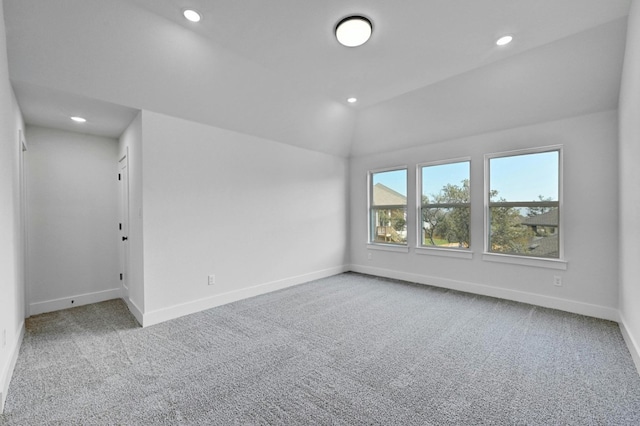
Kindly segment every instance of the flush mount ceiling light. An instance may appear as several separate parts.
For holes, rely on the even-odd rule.
[[[357,102],[357,98],[353,97],[349,97],[351,98],[347,98],[347,102],[350,103],[355,103]]]
[[[361,45],[368,41],[372,33],[372,24],[370,20],[362,16],[355,15],[353,16],[348,16],[337,23],[335,30],[335,34],[338,41],[343,45],[349,47],[356,47]]]
[[[183,16],[188,20],[195,23],[195,22],[199,22],[202,18],[201,14],[195,10],[191,9],[186,9],[184,10],[183,11]]]
[[[499,46],[503,46],[509,44],[513,39],[513,37],[509,35],[507,35],[500,38],[496,41],[496,44]]]
[[[87,120],[85,118],[78,116],[73,116],[69,118],[75,122],[80,123],[85,123]]]

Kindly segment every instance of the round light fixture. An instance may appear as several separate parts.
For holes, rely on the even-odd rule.
[[[362,16],[357,15],[355,16],[348,16],[337,23],[335,30],[335,34],[338,41],[343,45],[349,47],[356,47],[361,45],[368,41],[372,33],[372,24],[370,20]]]
[[[499,46],[503,46],[509,44],[513,39],[513,37],[509,35],[507,35],[500,38],[496,41],[496,44]]]
[[[75,122],[80,123],[85,123],[87,120],[85,118],[78,116],[73,116],[69,118]]]
[[[349,97],[348,99],[347,97],[347,102],[350,103],[355,103],[357,102],[357,98],[353,97]]]
[[[202,18],[201,14],[195,10],[191,9],[185,9],[183,12],[183,16],[188,20],[195,23],[195,22],[199,22]]]

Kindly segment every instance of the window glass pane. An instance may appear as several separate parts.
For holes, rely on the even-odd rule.
[[[436,208],[423,207],[422,212],[423,228],[422,226],[423,246],[435,246],[453,248],[469,248],[470,236],[469,230],[470,220],[470,207]]]
[[[559,151],[547,152],[495,158],[490,159],[491,202],[501,198],[510,201],[538,201],[540,197],[558,202],[558,167]]]
[[[401,244],[405,245],[407,242],[406,210],[407,200],[407,169],[398,170],[375,173],[371,174],[371,196],[372,204],[370,207],[370,222],[371,226],[370,235],[370,242]]]
[[[488,251],[492,252],[539,257],[560,258],[559,235],[559,151],[546,152],[496,158],[489,159],[490,187]]]
[[[469,183],[470,169],[470,161],[460,162],[421,167],[422,202],[420,218],[421,222],[421,237],[420,246],[435,246],[453,248],[470,248],[470,187]]]
[[[422,196],[434,197],[438,194],[443,194],[447,185],[452,185],[460,187],[465,186],[465,180],[468,187],[470,168],[470,162],[460,162],[422,167]],[[466,198],[463,202],[469,202],[469,192],[466,191]]]
[[[407,195],[407,172],[405,168],[401,170],[397,170],[375,173],[372,174],[372,182],[374,187],[373,198],[373,206],[386,205],[406,205]]]

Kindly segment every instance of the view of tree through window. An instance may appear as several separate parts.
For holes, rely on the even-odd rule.
[[[560,253],[559,240],[559,184],[560,150],[489,158],[489,223],[488,250],[491,252],[538,257],[559,258]]]
[[[421,222],[421,246],[433,246],[453,248],[470,248],[470,161],[443,164],[420,166],[421,200],[420,216]]]
[[[370,226],[370,241],[377,243],[398,244],[407,245],[407,226],[406,222],[407,202],[407,169],[401,169],[374,173],[371,173],[370,182]]]

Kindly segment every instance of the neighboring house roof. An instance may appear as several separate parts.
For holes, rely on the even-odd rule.
[[[391,206],[406,205],[407,198],[403,195],[392,189],[380,183],[376,183],[373,188],[373,205],[378,206],[383,206],[387,205]]]
[[[558,209],[554,208],[554,209],[542,214],[525,218],[522,222],[523,225],[530,226],[539,226],[558,227]]]
[[[550,236],[533,238],[528,248],[528,254],[536,256],[551,257],[558,257],[559,253],[559,246],[558,237],[557,233]]]

